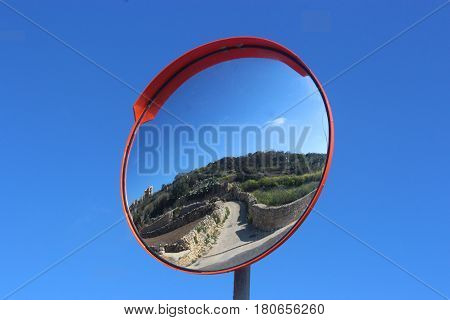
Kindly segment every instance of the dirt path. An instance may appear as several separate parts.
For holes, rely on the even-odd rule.
[[[277,242],[293,225],[293,223],[273,232],[267,232],[259,231],[247,222],[247,214],[245,204],[231,201],[224,204],[230,210],[230,214],[223,227],[215,245],[209,251],[206,255],[200,258],[188,268],[203,270],[216,270],[231,267],[244,262],[256,256],[265,251]]]

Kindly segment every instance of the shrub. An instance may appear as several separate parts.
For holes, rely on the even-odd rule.
[[[241,184],[242,191],[243,190],[247,192],[250,192],[255,190],[259,188],[260,186],[259,182],[255,180],[251,179],[250,179]]]
[[[267,177],[263,177],[257,180],[253,179],[248,180],[240,184],[242,190],[246,192],[250,192],[254,191],[258,189],[263,189],[265,190],[278,187],[298,187],[310,182],[316,181],[320,181],[323,172],[319,171],[318,172],[310,173],[299,176],[297,175],[286,175]]]
[[[200,223],[200,224],[195,227],[195,231],[197,231],[197,233],[206,233],[206,231],[207,231],[205,226],[204,225]]]
[[[312,182],[299,187],[285,188],[276,188],[268,190],[257,190],[252,193],[256,198],[258,202],[270,206],[277,206],[289,203],[299,199],[312,191],[317,187],[318,183],[316,182]]]
[[[277,186],[277,181],[276,177],[264,177],[258,182],[260,183],[260,187],[263,188],[267,189],[269,188],[273,188]]]
[[[223,219],[222,223],[224,223],[228,218],[230,214],[230,211],[228,207],[225,208],[226,212],[226,213]]]
[[[173,212],[173,217],[175,218],[179,217],[180,213],[181,213],[181,209],[182,208],[178,207],[174,209]]]

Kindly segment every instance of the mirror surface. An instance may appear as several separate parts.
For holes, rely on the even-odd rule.
[[[280,241],[303,215],[319,186],[327,160],[329,121],[323,99],[311,77],[301,75],[287,65],[277,60],[262,58],[243,58],[220,63],[204,70],[187,80],[168,99],[154,119],[139,126],[129,156],[126,181],[126,193],[133,226],[137,234],[153,254],[176,266],[198,271],[214,271],[228,269],[256,258]]]

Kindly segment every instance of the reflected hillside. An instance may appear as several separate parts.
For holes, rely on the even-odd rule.
[[[286,228],[296,221],[303,214],[320,182],[326,160],[326,154],[299,154],[270,151],[254,153],[239,157],[227,157],[190,172],[177,175],[171,184],[163,185],[158,192],[152,194],[152,188],[147,189],[141,198],[129,206],[133,222],[140,236],[151,249],[170,261],[178,265],[206,270],[219,260],[211,258],[208,263],[202,263],[203,259],[216,250],[220,256],[227,247],[233,248],[238,245],[255,244],[247,250],[242,249],[238,253],[246,253],[241,259],[248,259],[249,255],[261,253],[288,231]],[[237,263],[236,252],[225,263],[224,267]],[[237,239],[224,247],[224,243],[233,237]],[[224,240],[226,232],[231,232]]]

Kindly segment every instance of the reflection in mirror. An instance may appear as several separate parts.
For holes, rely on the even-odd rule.
[[[243,58],[217,64],[193,76],[173,93],[153,120],[140,125],[130,152],[127,171],[126,189],[131,219],[136,232],[151,252],[171,264],[193,270],[216,271],[234,267],[257,257],[279,242],[303,215],[319,186],[327,159],[329,122],[324,101],[311,77],[301,75],[282,62],[260,58]]]

